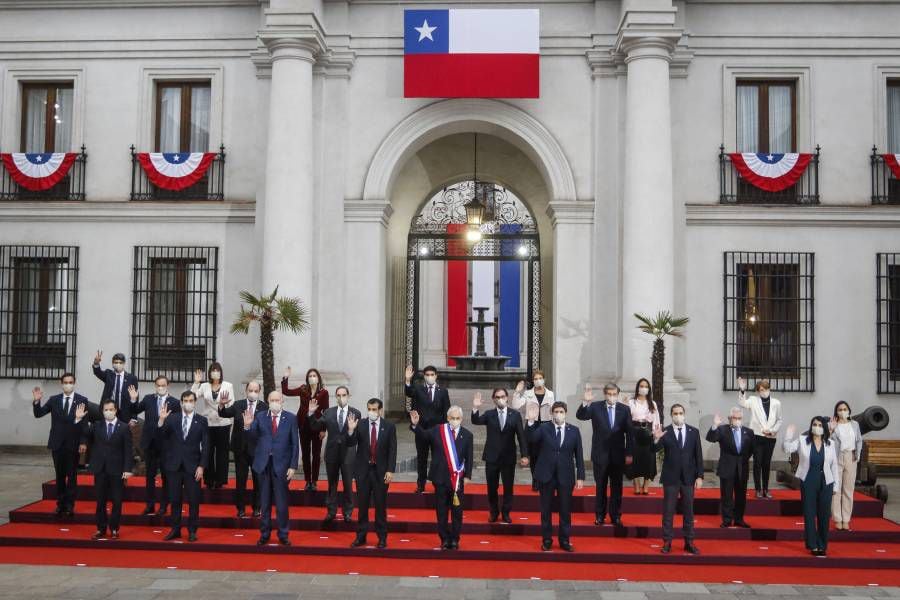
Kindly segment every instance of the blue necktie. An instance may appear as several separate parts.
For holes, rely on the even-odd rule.
[[[611,429],[614,425],[614,407],[610,406],[608,408],[608,413],[609,425]]]
[[[557,426],[556,431],[556,437],[557,447],[561,447],[562,443],[561,431],[561,427]]]
[[[113,424],[112,422],[108,422],[107,431],[107,439],[110,439],[113,432]]]
[[[740,429],[734,429],[733,427],[733,432],[737,453],[740,454],[741,450],[741,440]]]

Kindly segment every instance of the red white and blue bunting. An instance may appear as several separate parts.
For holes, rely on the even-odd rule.
[[[52,188],[66,176],[76,159],[78,153],[2,153],[0,157],[11,177],[16,184],[30,191],[42,191]]]
[[[883,154],[882,157],[885,163],[889,168],[893,174],[895,178],[900,179],[900,154]]]
[[[137,159],[152,184],[165,190],[178,191],[186,188],[198,182],[206,174],[217,153],[137,153]]]
[[[732,153],[728,156],[741,177],[757,188],[770,192],[777,192],[787,189],[796,183],[804,173],[812,158],[812,154],[804,153]]]

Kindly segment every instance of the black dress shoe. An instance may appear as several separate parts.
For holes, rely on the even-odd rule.
[[[594,521],[594,524],[597,525],[603,525],[605,521],[605,517],[596,517]]]
[[[107,536],[106,535],[105,531],[102,531],[98,530],[92,535],[91,539],[95,541],[98,540],[103,539]]]
[[[503,514],[501,518],[501,521],[506,524],[511,524],[512,522],[511,518],[509,514]]]
[[[684,550],[687,553],[692,555],[696,555],[700,554],[700,552],[698,548],[692,543],[685,543]]]
[[[238,509],[236,514],[237,518],[246,518],[246,514],[244,510],[242,509]]]
[[[64,516],[69,518],[74,517],[74,510],[71,508],[69,508],[64,510],[63,514]]]
[[[291,546],[291,541],[287,538],[279,538],[279,544],[283,546]]]
[[[618,518],[612,518],[611,521],[612,525],[613,525],[617,527],[623,527],[623,523],[621,517],[616,517]]]
[[[560,541],[559,544],[561,549],[567,552],[572,552],[575,550],[574,549],[570,542],[566,541],[564,542]]]
[[[198,538],[197,537],[197,533],[194,531],[190,531],[188,537],[188,541],[191,542],[196,542]]]
[[[352,521],[352,513],[345,513],[343,516],[343,520],[348,523]]]
[[[154,516],[165,516],[167,512],[168,507],[166,506],[161,506],[157,511]]]
[[[366,545],[366,539],[363,537],[356,537],[350,545],[351,548],[354,548]]]
[[[665,542],[662,547],[661,549],[661,553],[665,554],[669,554],[671,550],[671,542]]]
[[[385,537],[381,539],[380,538],[376,546],[378,549],[382,549],[386,548],[387,545]]]
[[[145,516],[154,514],[155,510],[153,505],[147,505],[141,513],[141,516]]]
[[[452,549],[452,543],[449,541],[442,541],[440,547],[441,550],[448,550]]]
[[[552,546],[552,541],[547,540],[543,540],[541,546],[541,550],[544,551],[550,551]]]
[[[315,481],[311,481],[310,484],[312,492],[317,490],[317,482]]]
[[[735,524],[737,527],[744,528],[751,528],[750,524],[743,520],[739,520],[741,521],[736,521]]]
[[[114,539],[119,539],[119,531],[117,530],[112,530],[111,533],[111,538]]]
[[[724,521],[720,523],[720,528],[727,528],[731,527],[731,522],[725,521]]]
[[[450,543],[450,549],[453,550],[458,550],[459,548],[459,541],[457,540],[455,540]]]
[[[489,523],[493,523],[497,522],[498,518],[498,514],[491,513],[489,516],[488,521]]]
[[[538,482],[533,482],[532,485],[532,491],[539,491],[539,486]]]
[[[181,539],[181,534],[180,530],[172,529],[164,536],[163,541],[169,541],[175,539]]]
[[[417,484],[415,491],[416,494],[423,494],[425,490],[425,488],[424,484]]]
[[[263,546],[269,543],[269,536],[260,536],[256,543],[259,546]]]
[[[335,520],[336,514],[334,513],[329,512],[324,519],[324,523],[326,524],[331,523]]]
[[[61,506],[57,506],[54,512],[54,515],[58,517],[63,515],[64,510]]]
[[[256,518],[260,518],[261,516],[261,510],[259,509],[255,509],[253,512],[253,517]]]

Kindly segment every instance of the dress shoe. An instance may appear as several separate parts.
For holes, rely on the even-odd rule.
[[[448,550],[452,549],[452,543],[449,541],[442,541],[440,547],[441,550]]]
[[[763,492],[759,491],[761,490],[756,490],[755,493],[755,498],[758,499],[763,499],[764,497]]]
[[[750,524],[743,520],[739,520],[741,521],[736,521],[735,524],[737,527],[744,528],[751,528]]]
[[[665,542],[662,547],[661,549],[661,553],[665,554],[669,554],[671,550],[671,542]]]
[[[314,488],[311,482],[306,482],[304,489],[306,491],[310,491],[314,490]]]
[[[161,506],[157,511],[154,516],[165,516],[167,512],[167,506]]]
[[[243,509],[239,509],[236,514],[237,518],[246,518],[246,514],[244,510]]]
[[[310,482],[312,492],[317,490],[317,481],[312,481],[313,482]]]
[[[618,527],[623,527],[623,523],[620,517],[616,517],[611,519],[611,523],[615,526]]]
[[[54,512],[55,517],[60,517],[64,514],[64,510],[61,506],[57,506]]]
[[[261,516],[261,510],[259,509],[255,509],[253,512],[253,517],[256,518],[260,518]]]
[[[163,541],[169,541],[175,539],[181,539],[181,530],[172,529],[164,536]]]
[[[335,520],[336,514],[331,512],[328,512],[325,517],[324,519],[324,523],[327,524],[331,523]]]
[[[493,523],[497,522],[498,518],[498,514],[492,513],[489,516],[488,521],[489,523]]]
[[[605,521],[605,517],[596,517],[594,521],[594,524],[597,525],[603,525]]]
[[[767,490],[764,490],[763,492],[763,496],[767,499],[772,499],[773,497],[771,493]]]
[[[503,514],[501,518],[501,521],[506,524],[511,524],[512,522],[511,518],[509,514]]]
[[[450,543],[449,548],[449,549],[454,550],[458,550],[459,548],[459,540],[455,540]]]
[[[197,539],[197,535],[196,531],[190,531],[188,537],[188,541],[191,542],[196,542],[198,538]]]
[[[376,546],[376,548],[380,549],[384,549],[387,545],[386,538],[380,538]]]
[[[539,486],[538,482],[532,482],[532,491],[539,491]]]
[[[153,515],[155,511],[154,506],[152,505],[147,505],[141,513],[142,516]]]
[[[287,538],[279,538],[279,544],[283,546],[291,546],[291,541]]]
[[[111,533],[111,538],[114,539],[119,539],[119,531],[117,530],[112,530]]]
[[[720,528],[727,528],[731,527],[731,522],[725,521],[724,521],[720,524]]]
[[[552,541],[548,540],[543,540],[541,546],[541,550],[544,551],[550,551],[552,546]]]
[[[352,521],[352,513],[350,512],[343,514],[343,520],[348,523]]]
[[[567,552],[572,552],[575,550],[574,549],[570,542],[566,541],[565,542],[561,541],[559,543],[561,549]]]
[[[698,555],[700,552],[698,548],[692,543],[685,543],[684,550],[687,553],[693,555]]]
[[[425,489],[425,488],[424,484],[417,484],[415,491],[416,494],[423,494]]]
[[[98,530],[92,535],[91,539],[95,541],[98,540],[106,538],[106,534],[105,531],[102,531]]]
[[[362,537],[356,537],[350,545],[351,548],[354,548],[366,545],[366,538]]]
[[[267,544],[268,544],[270,537],[268,536],[260,536],[256,543],[259,546],[263,546]]]
[[[64,516],[69,518],[74,517],[74,511],[72,508],[68,508],[64,510],[63,514]]]

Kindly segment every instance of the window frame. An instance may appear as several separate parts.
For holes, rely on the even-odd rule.
[[[27,99],[29,90],[38,89],[47,89],[47,102],[45,110],[45,129],[44,152],[68,152],[72,149],[55,149],[56,122],[53,118],[52,108],[56,101],[57,89],[73,89],[73,103],[74,101],[74,82],[64,80],[54,81],[34,81],[26,80],[20,82],[22,97],[20,120],[20,134],[19,147],[22,152],[26,152],[27,112]],[[69,123],[72,128],[74,133],[74,123]]]
[[[180,121],[179,134],[179,152],[190,152],[191,116],[191,101],[194,88],[206,88],[210,90],[210,121],[207,125],[207,130],[211,136],[212,102],[212,80],[155,80],[154,101],[154,152],[160,152],[161,121],[162,111],[162,94],[164,89],[171,88],[181,88],[181,104],[179,116]],[[208,152],[210,147],[206,147],[202,152]]]
[[[877,291],[876,332],[876,385],[878,394],[900,394],[900,253],[877,253],[876,258],[876,287]],[[892,290],[892,286],[896,286],[896,290]]]
[[[769,86],[788,86],[791,90],[791,152],[797,152],[797,94],[798,82],[796,78],[783,79],[744,78],[739,77],[735,81],[735,140],[737,136],[737,128],[739,124],[737,116],[737,87],[757,87],[758,116],[758,132],[759,136],[756,153],[769,153],[770,136],[769,119]]]

